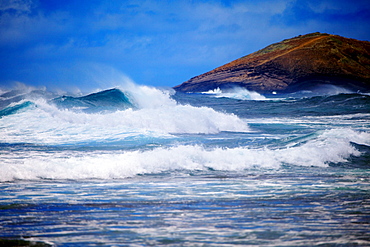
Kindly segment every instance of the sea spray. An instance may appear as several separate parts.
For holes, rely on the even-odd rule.
[[[235,88],[221,90],[220,88],[217,88],[213,90],[210,90],[206,92],[202,92],[202,94],[207,94],[212,95],[217,98],[223,98],[221,97],[227,98],[231,98],[241,100],[266,100],[268,99],[264,96],[256,92],[247,90],[248,89],[237,87],[233,87]]]
[[[176,106],[177,102],[170,97],[174,93],[173,90],[169,90],[165,89],[161,90],[153,87],[126,82],[124,86],[118,87],[129,96],[138,108],[155,108],[167,106]]]

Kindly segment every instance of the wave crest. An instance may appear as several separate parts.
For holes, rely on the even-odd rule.
[[[207,94],[212,95],[217,98],[229,98],[241,100],[266,100],[267,98],[260,94],[256,92],[252,91],[250,91],[244,88],[234,87],[234,88],[226,90],[222,90],[219,88],[213,89],[215,90],[210,90],[206,92],[202,92],[202,94]]]
[[[348,129],[334,129],[325,131],[308,141],[279,149],[239,147],[235,148],[214,148],[210,149],[197,145],[179,145],[171,147],[159,147],[151,150],[141,151],[121,151],[94,153],[88,152],[84,154],[71,152],[47,153],[35,155],[26,154],[30,156],[21,163],[6,162],[2,164],[0,181],[10,181],[16,179],[38,179],[42,178],[53,179],[120,179],[145,174],[161,173],[166,172],[171,173],[178,171],[187,174],[197,171],[206,171],[210,170],[242,172],[248,170],[278,170],[284,165],[309,166],[326,167],[330,164],[344,162],[352,156],[358,156],[362,154],[352,143],[370,146],[370,133],[359,132]],[[4,161],[12,159],[10,156]]]
[[[32,100],[36,107],[28,107],[26,111],[17,112],[9,110],[6,118],[1,119],[2,126],[7,130],[2,137],[4,143],[19,143],[68,144],[91,143],[111,140],[116,141],[135,136],[152,136],[189,133],[196,134],[203,134],[218,133],[222,131],[246,132],[250,130],[247,124],[235,115],[219,112],[207,107],[196,107],[188,105],[181,105],[171,98],[169,93],[154,88],[137,86],[135,91],[128,91],[124,93],[117,89],[105,91],[81,97],[60,97],[50,101],[43,99]],[[88,111],[79,109],[79,107],[87,107]],[[107,110],[113,107],[125,109]],[[50,102],[56,102],[56,106]]]

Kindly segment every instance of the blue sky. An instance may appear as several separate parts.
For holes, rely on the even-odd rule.
[[[112,87],[124,80],[130,79],[139,84],[167,87],[175,86],[193,77],[260,49],[272,43],[310,32],[324,32],[362,40],[370,40],[370,5],[367,0],[245,0],[212,1],[168,0],[157,1],[133,0],[122,1],[106,0],[0,0],[0,87],[8,86],[18,82],[34,86],[45,86],[51,89],[71,90],[77,88],[88,90]]]

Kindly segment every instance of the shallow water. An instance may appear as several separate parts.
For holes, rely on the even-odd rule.
[[[118,181],[113,180],[75,181],[20,181],[2,184],[2,208],[1,212],[3,237],[22,237],[51,242],[60,246],[77,245],[94,246],[99,244],[110,245],[159,245],[163,244],[178,245],[207,245],[218,246],[227,245],[302,246],[322,244],[368,245],[370,235],[368,231],[370,198],[369,190],[370,186],[369,172],[362,170],[345,170],[341,168],[316,168],[294,169],[287,167],[275,172],[268,171],[247,173],[243,175],[217,172],[201,172],[187,177],[164,174],[160,174]]]

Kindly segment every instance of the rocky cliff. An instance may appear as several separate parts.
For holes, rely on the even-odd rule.
[[[335,35],[317,33],[307,34],[308,35],[299,36],[276,43],[256,52],[231,62],[201,75],[195,77],[173,88],[176,90],[184,92],[200,92],[214,89],[218,87],[222,89],[237,86],[262,93],[281,92],[290,92],[301,90],[309,89],[322,84],[330,84],[344,87],[353,90],[370,91],[370,42],[351,39]]]

